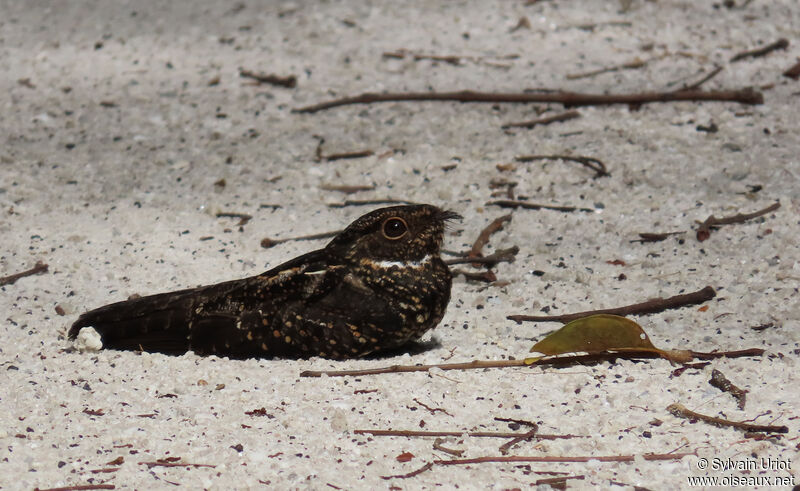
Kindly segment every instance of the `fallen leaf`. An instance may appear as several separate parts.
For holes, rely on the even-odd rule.
[[[692,359],[690,352],[679,350],[662,350],[657,348],[650,342],[649,338],[640,325],[633,321],[624,317],[607,314],[597,314],[572,321],[535,344],[530,352],[538,352],[547,355],[557,355],[576,352],[597,353],[612,351],[624,352],[628,351],[639,352],[649,352],[674,362],[685,362]]]

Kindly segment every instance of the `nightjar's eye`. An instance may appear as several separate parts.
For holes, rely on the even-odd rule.
[[[397,240],[403,237],[408,231],[407,223],[401,218],[397,217],[393,217],[384,221],[382,228],[383,235],[386,239],[393,240]]]

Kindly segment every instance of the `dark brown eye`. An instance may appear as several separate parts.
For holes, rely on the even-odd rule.
[[[405,221],[398,217],[388,218],[383,224],[382,229],[383,236],[390,240],[397,240],[404,236],[408,231],[408,227]]]

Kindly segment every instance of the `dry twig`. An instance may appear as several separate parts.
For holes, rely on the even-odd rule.
[[[146,465],[148,468],[157,467],[190,467],[199,468],[201,467],[214,468],[217,466],[213,464],[201,464],[182,462],[173,458],[166,459],[158,459],[157,461],[143,462],[138,463],[142,465]]]
[[[608,67],[598,69],[586,72],[574,74],[567,74],[565,78],[568,80],[573,80],[591,77],[602,74],[607,73],[615,72],[626,69],[636,69],[644,67],[648,62],[650,60],[642,60],[637,58],[635,60],[619,65]]]
[[[697,240],[701,242],[707,240],[710,236],[711,230],[722,225],[735,224],[743,223],[751,219],[765,215],[780,208],[780,202],[777,202],[761,210],[747,214],[737,214],[732,216],[717,218],[713,215],[709,216],[705,221],[701,223],[696,232]]]
[[[297,84],[297,79],[295,75],[285,76],[281,76],[273,74],[260,74],[246,69],[240,68],[240,77],[252,79],[259,83],[266,83],[271,85],[280,86],[288,88],[295,88]]]
[[[576,162],[594,171],[596,175],[594,177],[606,177],[610,175],[604,163],[596,158],[583,156],[557,155],[525,155],[515,157],[515,161],[520,162],[530,162],[540,160],[560,160]]]
[[[489,242],[491,235],[502,230],[505,224],[511,221],[512,217],[511,213],[503,216],[499,217],[494,220],[481,231],[473,245],[467,256],[469,258],[478,258],[482,256],[482,249]],[[473,263],[474,266],[479,266],[475,263]]]
[[[14,283],[21,278],[34,275],[43,273],[48,271],[48,265],[41,261],[37,261],[33,268],[17,273],[2,277],[0,277],[0,286],[10,285]]]
[[[416,470],[406,474],[386,476],[381,476],[381,478],[385,480],[396,479],[404,479],[414,477],[424,472],[429,470],[433,467],[434,463],[430,462],[420,468]]]
[[[638,242],[642,243],[649,242],[659,242],[664,240],[673,235],[679,235],[685,233],[685,231],[676,231],[678,232],[656,233],[638,233],[640,239],[631,240],[630,243]]]
[[[696,82],[686,86],[682,90],[695,90],[699,89],[701,85],[705,84],[705,83],[713,78],[723,70],[723,66],[717,66],[705,76]]]
[[[546,117],[541,118],[528,121],[508,123],[501,126],[502,129],[519,128],[524,128],[529,129],[539,125],[547,125],[556,122],[562,122],[581,117],[581,113],[575,110],[571,110],[569,111]]]
[[[327,206],[331,208],[342,208],[352,206],[369,206],[374,205],[397,204],[413,204],[413,202],[408,201],[404,200],[390,199],[374,199],[372,200],[347,200],[343,202],[337,203],[329,203]]]
[[[386,102],[419,101],[442,101],[496,103],[560,103],[567,107],[598,105],[625,104],[636,107],[646,103],[685,101],[711,101],[734,102],[751,105],[763,103],[763,94],[750,88],[735,90],[710,91],[688,90],[665,92],[649,92],[629,94],[586,94],[570,92],[491,93],[470,91],[446,92],[390,93],[364,93],[356,96],[337,99],[295,109],[294,113],[314,113],[336,107],[347,105]]]
[[[454,259],[444,260],[445,264],[452,265],[470,263],[474,265],[479,264],[484,264],[488,267],[492,267],[497,264],[503,262],[513,263],[515,260],[516,255],[519,251],[519,247],[514,246],[504,249],[497,249],[494,253],[487,256],[475,257],[467,257],[469,256]]]
[[[798,80],[800,77],[800,61],[797,62],[799,63],[797,63],[785,71],[783,72],[783,76],[785,76],[794,80]]]
[[[747,58],[753,58],[765,56],[773,51],[785,49],[789,46],[789,40],[782,38],[770,44],[761,48],[738,53],[730,59],[730,62],[735,62]]]
[[[643,302],[622,307],[587,311],[577,313],[548,316],[511,315],[506,318],[519,324],[524,321],[537,322],[560,322],[565,323],[595,314],[612,314],[621,316],[650,314],[702,303],[714,298],[717,294],[712,287],[708,286],[698,291],[666,298],[656,298]]]
[[[570,206],[548,205],[532,203],[524,201],[504,200],[498,200],[494,201],[486,202],[486,206],[498,206],[504,208],[508,208],[515,209],[520,208],[534,210],[539,210],[544,209],[565,212],[573,212],[577,211],[584,212],[594,212],[595,210],[588,208],[582,208]]]
[[[444,440],[441,438],[436,438],[433,444],[433,449],[444,452],[451,455],[458,457],[462,456],[465,450],[461,449],[454,449],[447,447],[443,446]]]
[[[253,217],[249,214],[236,212],[218,212],[215,216],[219,218],[238,218],[239,220],[236,226],[242,227],[248,223]]]
[[[636,460],[637,455],[622,455],[600,456],[588,455],[590,456],[489,456],[466,459],[440,460],[432,462],[438,465],[457,465],[496,462],[527,462],[550,463],[579,463],[592,461],[607,462],[632,462]],[[695,456],[696,452],[689,452],[685,453],[676,453],[658,454],[648,453],[639,455],[645,460],[652,461],[675,460],[679,460],[687,456]]]
[[[511,432],[485,432],[463,431],[433,431],[411,430],[366,430],[358,429],[353,431],[354,434],[369,434],[375,436],[425,437],[460,437],[465,435],[469,437],[498,438],[510,438],[514,439],[525,435],[527,433]],[[568,434],[563,435],[543,434],[537,434],[532,438],[543,440],[569,439],[576,438],[589,438],[589,436]]]
[[[375,185],[321,185],[320,188],[321,190],[332,191],[336,191],[341,192],[347,194],[351,194],[363,191],[367,191],[375,189]]]
[[[116,489],[115,485],[110,483],[106,483],[102,484],[88,484],[71,486],[50,488],[34,488],[34,491],[78,491],[101,490],[111,490]]]
[[[609,352],[579,355],[544,356],[533,360],[474,360],[470,362],[443,364],[417,365],[395,365],[376,368],[357,370],[334,370],[326,371],[308,370],[301,372],[300,377],[320,377],[324,375],[333,377],[344,376],[364,376],[393,373],[426,372],[432,369],[438,369],[443,371],[454,370],[465,370],[495,368],[546,366],[573,366],[577,364],[595,363],[619,358],[634,359],[651,359],[660,356],[652,351],[627,351],[623,352]],[[692,358],[701,359],[734,358],[753,356],[761,356],[765,350],[758,348],[751,348],[742,350],[715,352],[703,352],[687,351]]]
[[[667,409],[672,415],[687,419],[697,419],[719,427],[731,427],[745,431],[750,432],[781,433],[788,433],[788,427],[783,425],[779,426],[771,425],[760,425],[743,422],[737,422],[710,416],[695,412],[678,403],[675,403],[668,406]]]
[[[746,402],[746,397],[747,391],[740,388],[733,384],[726,378],[722,372],[713,368],[709,384],[723,391],[731,394],[737,402],[738,408],[744,410]]]
[[[278,239],[274,239],[266,238],[262,239],[260,245],[264,248],[270,248],[282,243],[292,241],[316,240],[330,238],[335,236],[342,232],[340,229],[336,231],[326,232],[301,236]]]

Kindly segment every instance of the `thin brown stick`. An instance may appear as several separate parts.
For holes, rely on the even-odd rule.
[[[710,416],[695,412],[678,403],[674,403],[665,408],[674,416],[687,419],[697,419],[719,427],[731,427],[745,431],[750,432],[781,433],[788,433],[788,427],[782,425],[778,426],[774,425],[760,425],[743,422],[737,422]]]
[[[557,155],[524,155],[522,156],[517,156],[514,160],[518,162],[530,162],[540,160],[560,160],[576,162],[594,171],[596,175],[595,177],[606,177],[610,175],[604,163],[596,158],[583,156]]]
[[[497,278],[494,272],[488,270],[479,272],[475,272],[458,269],[452,269],[451,272],[453,276],[463,275],[466,279],[470,281],[476,281],[486,283],[491,283],[497,281]]]
[[[414,203],[406,200],[388,199],[374,199],[372,200],[347,200],[343,202],[337,203],[329,203],[327,206],[331,208],[342,208],[352,206],[366,206],[390,204],[412,204]]]
[[[717,218],[713,215],[709,216],[705,221],[701,223],[696,232],[697,240],[701,242],[707,240],[710,236],[711,230],[722,225],[737,224],[743,223],[751,219],[765,215],[780,208],[780,202],[777,202],[767,207],[753,213],[741,214],[741,213],[727,217]]]
[[[740,52],[731,58],[729,62],[736,62],[746,58],[753,58],[762,57],[776,50],[786,49],[789,45],[789,40],[782,38],[774,42],[761,48],[747,51]]]
[[[444,440],[438,437],[433,444],[433,449],[452,455],[456,457],[460,457],[464,455],[465,450],[461,449],[454,449],[447,447],[443,446]]]
[[[555,489],[566,489],[566,481],[571,479],[576,480],[584,480],[586,476],[582,475],[576,475],[572,476],[564,476],[560,477],[546,478],[538,479],[531,484],[537,486],[542,485],[547,485]]]
[[[108,483],[103,484],[89,484],[70,486],[63,487],[45,488],[41,488],[35,487],[33,491],[75,491],[98,490],[103,490],[116,489],[114,484]]]
[[[783,72],[783,76],[790,78],[794,80],[798,80],[800,77],[800,61],[797,62],[797,63],[785,71]]]
[[[404,49],[392,52],[385,52],[381,55],[385,58],[402,59],[409,55],[414,61],[427,60],[444,62],[456,66],[461,64],[462,56],[454,55],[429,55],[411,52]]]
[[[281,76],[273,74],[261,74],[241,68],[239,70],[241,78],[249,78],[254,80],[259,83],[266,83],[271,85],[280,86],[288,88],[295,88],[297,85],[297,77],[293,75],[287,76]]]
[[[703,352],[689,351],[692,357],[696,359],[710,360],[720,358],[735,358],[753,356],[762,356],[765,350],[758,348],[751,348],[747,349],[719,352]]]
[[[642,60],[637,58],[635,60],[622,64],[614,66],[602,68],[586,72],[574,74],[568,74],[564,77],[568,80],[574,80],[591,77],[602,74],[620,71],[626,69],[636,69],[644,67],[648,62],[650,60]]]
[[[630,359],[650,359],[662,356],[650,350],[641,352],[631,350],[623,352],[608,352],[579,355],[568,355],[546,356],[531,360],[474,360],[470,362],[443,364],[417,365],[395,365],[383,367],[357,370],[325,371],[308,370],[301,372],[300,377],[320,377],[324,375],[333,377],[350,376],[364,376],[393,373],[426,372],[434,368],[445,371],[516,367],[549,366],[573,366],[579,364],[594,363],[621,358]],[[691,351],[686,352],[693,358],[702,359],[733,358],[755,356],[761,356],[765,350],[758,348],[752,348],[743,350],[712,352],[708,353]]]
[[[579,463],[592,461],[607,462],[633,462],[638,455],[624,455],[596,456],[591,455],[589,456],[490,456],[465,459],[437,460],[432,463],[439,465],[458,465],[484,463],[496,462],[497,463],[520,462],[559,463]],[[639,455],[645,460],[652,461],[679,460],[687,456],[694,456],[697,452],[688,452],[686,453],[676,453],[658,454],[648,453]]]
[[[148,468],[157,467],[187,467],[202,468],[200,467],[215,468],[217,465],[209,464],[199,464],[176,461],[158,460],[153,462],[138,462],[142,465],[146,465]]]
[[[705,76],[698,81],[684,87],[679,90],[696,90],[700,88],[700,86],[704,84],[713,78],[717,75],[723,70],[723,66],[717,66]]]
[[[676,231],[678,232],[656,233],[638,233],[640,239],[631,240],[630,242],[633,243],[638,242],[642,243],[649,242],[658,242],[662,241],[666,239],[670,236],[684,234],[687,232],[683,231]]]
[[[323,156],[323,159],[327,161],[332,161],[348,159],[352,159],[363,158],[371,156],[375,153],[371,150],[362,150],[360,151],[345,152],[341,153],[329,154]]]
[[[595,210],[588,208],[580,208],[571,206],[549,205],[530,203],[525,201],[505,200],[498,200],[494,201],[486,202],[486,206],[497,206],[503,208],[517,209],[518,208],[534,210],[540,210],[544,209],[549,210],[565,212],[573,212],[577,211],[584,212],[594,212]]]
[[[528,441],[535,438],[538,431],[538,427],[536,425],[523,435],[510,440],[502,445],[498,449],[502,455],[507,455],[510,449],[515,445],[524,441]]]
[[[329,162],[338,160],[362,158],[370,156],[375,153],[371,150],[363,150],[339,153],[331,154],[323,154],[322,147],[325,142],[325,138],[318,135],[312,135],[319,141],[315,150],[315,160],[319,162],[324,160]]]
[[[713,369],[709,383],[710,385],[723,391],[731,394],[737,402],[738,409],[744,410],[746,402],[746,397],[747,391],[740,388],[735,385],[727,379],[723,373],[717,369]]]
[[[751,105],[763,104],[763,94],[750,88],[735,90],[709,91],[696,91],[648,92],[629,94],[586,94],[570,92],[491,93],[471,91],[404,93],[365,93],[352,97],[346,97],[295,109],[291,112],[300,113],[314,113],[336,107],[357,104],[367,104],[383,102],[424,101],[446,101],[492,103],[559,103],[569,107],[596,105],[624,104],[637,106],[648,103],[683,101],[711,101],[734,102]]]
[[[573,320],[597,314],[612,314],[621,316],[650,314],[702,303],[714,298],[717,294],[710,285],[698,291],[666,298],[656,298],[643,302],[622,307],[587,311],[570,314],[547,316],[513,315],[507,316],[507,319],[520,323],[524,321],[537,322],[559,322],[566,323]]]
[[[367,191],[376,189],[374,185],[321,185],[320,188],[321,190],[341,192],[347,194],[351,194],[363,191]]]
[[[424,472],[429,470],[433,467],[434,463],[430,462],[420,468],[416,470],[406,474],[386,476],[381,476],[381,478],[385,480],[396,479],[404,479],[414,477]]]
[[[477,258],[482,256],[482,249],[489,241],[492,235],[502,230],[505,224],[511,221],[512,217],[511,213],[499,217],[495,219],[480,232],[467,256],[469,258]],[[477,264],[472,264],[477,267]]]
[[[507,123],[501,126],[502,129],[519,128],[524,128],[529,129],[539,125],[547,125],[556,122],[563,122],[581,117],[580,111],[575,110],[572,110],[546,117],[536,119],[527,121]]]
[[[324,232],[322,233],[293,237],[277,239],[263,238],[260,244],[262,248],[270,248],[274,246],[285,242],[294,241],[316,240],[334,237],[343,231],[338,230],[336,231]]]
[[[33,268],[17,273],[9,275],[4,277],[0,277],[0,286],[10,285],[14,283],[21,278],[34,275],[43,273],[48,271],[48,265],[41,261],[37,261]]]
[[[219,218],[238,218],[239,220],[237,226],[241,227],[248,223],[253,217],[250,215],[245,213],[231,212],[218,212],[215,216]]]
[[[469,437],[490,438],[516,438],[526,435],[526,433],[512,432],[483,432],[461,431],[433,431],[411,430],[366,430],[358,429],[353,431],[354,434],[370,434],[374,436],[425,437],[460,437],[464,435]],[[543,440],[569,439],[576,438],[590,438],[589,436],[568,434],[563,435],[543,434],[535,434],[533,438]]]
[[[499,263],[504,262],[513,263],[515,260],[516,255],[519,251],[519,247],[514,246],[504,249],[497,249],[494,253],[487,256],[477,257],[463,257],[454,259],[444,260],[445,264],[450,265],[463,264],[467,263],[488,265],[486,267],[491,267]]]

